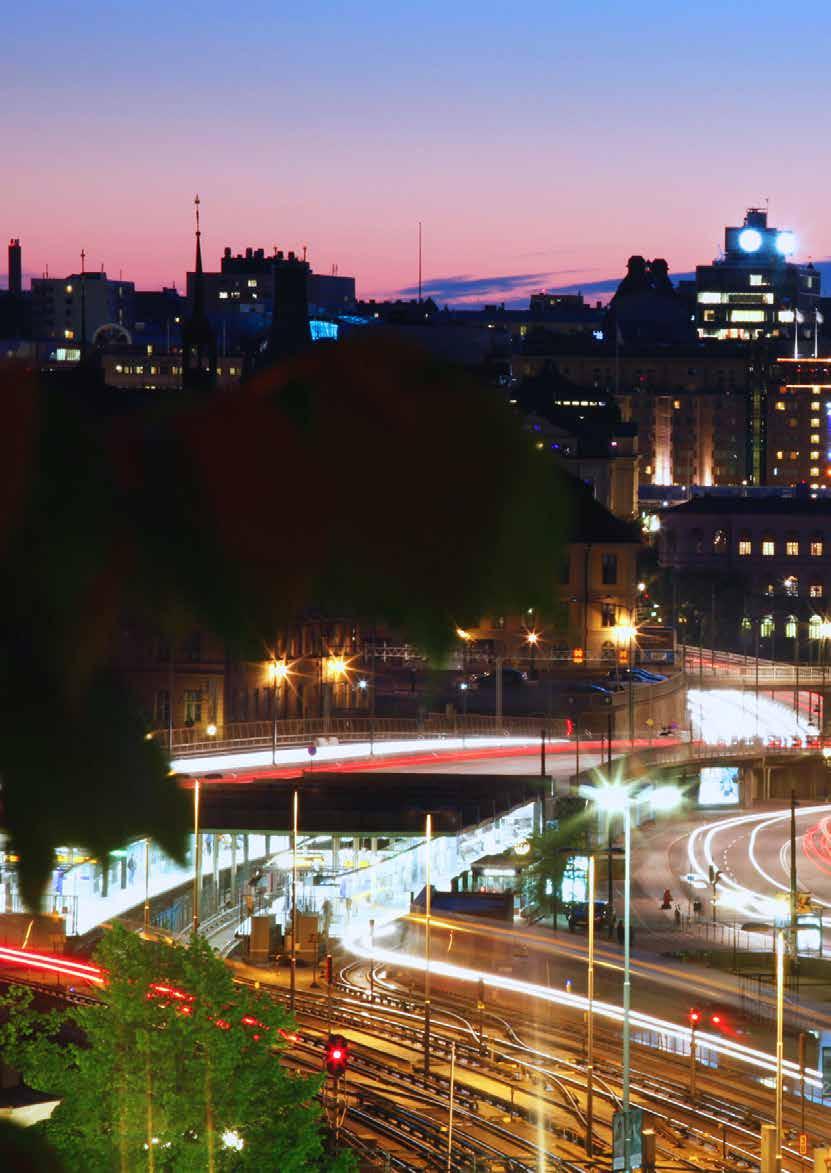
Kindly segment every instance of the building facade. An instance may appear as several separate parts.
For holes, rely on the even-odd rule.
[[[711,264],[696,267],[696,324],[700,338],[718,340],[792,339],[798,345],[800,335],[810,336],[815,324],[815,314],[821,290],[820,274],[812,264],[796,264],[788,259],[796,250],[797,242],[793,232],[768,226],[768,213],[765,209],[749,208],[742,225],[725,228],[724,254]]]
[[[814,490],[831,486],[831,358],[801,359],[781,359],[771,366],[767,404],[766,480],[768,484],[789,485],[803,484]]]
[[[685,503],[663,511],[659,539],[659,565],[675,573],[683,589],[686,575],[710,575],[714,582],[740,583],[744,596],[743,628],[747,631],[756,630],[761,639],[768,641],[768,653],[779,639],[780,652],[787,649],[781,641],[797,639],[804,650],[804,640],[819,638],[819,626],[826,618],[831,588],[831,500],[802,492],[792,496],[716,497],[702,494]]]
[[[543,622],[528,614],[484,619],[468,632],[473,642],[490,655],[527,661],[529,654],[529,631],[537,631],[539,656],[580,661],[613,660],[617,651],[615,629],[634,623],[638,604],[638,556],[641,540],[635,527],[615,517],[597,501],[586,486],[575,487],[574,506],[566,537],[567,541],[561,581],[552,585],[551,618]]]
[[[73,274],[63,279],[47,278],[33,278],[31,284],[32,326],[33,338],[38,341],[51,341],[78,346],[96,343],[98,334],[112,329],[127,341],[132,341],[135,287],[131,281],[111,280],[102,271]]]

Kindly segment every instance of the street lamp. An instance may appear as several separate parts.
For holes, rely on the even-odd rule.
[[[198,933],[199,923],[199,904],[201,881],[201,843],[199,827],[200,779],[194,778],[194,869],[193,892],[193,907],[192,930],[195,937]]]
[[[278,706],[278,689],[284,685],[289,675],[290,671],[285,658],[278,659],[274,658],[269,665],[269,675],[272,687],[272,764],[276,765]]]
[[[535,662],[535,655],[536,649],[539,643],[539,633],[535,630],[531,630],[526,633],[525,640],[530,650],[530,670],[529,674],[532,679],[536,677]]]
[[[425,854],[426,860],[425,873],[425,959],[424,982],[424,1035],[423,1039],[424,1055],[424,1070],[425,1078],[429,1077],[430,1071],[431,990],[431,939],[430,935],[431,925],[431,860],[432,818],[431,814],[427,814],[425,828]]]
[[[631,806],[650,800],[655,810],[668,811],[678,804],[682,794],[673,786],[664,786],[634,794],[629,786],[601,780],[601,785],[581,787],[580,793],[608,814],[619,813],[623,815],[624,827],[624,970],[623,995],[623,1083],[622,1110],[624,1121],[624,1173],[632,1173],[630,1145],[629,1121],[630,1101],[631,1001],[630,933],[631,911]],[[593,909],[589,908],[589,917],[593,919]]]
[[[634,707],[632,665],[632,647],[637,638],[638,630],[636,626],[631,622],[617,624],[613,629],[613,637],[618,649],[618,680],[619,678],[619,667],[621,650],[625,647],[628,671],[628,714],[629,736],[630,746],[634,740]]]

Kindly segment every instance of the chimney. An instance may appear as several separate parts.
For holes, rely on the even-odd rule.
[[[22,294],[22,256],[19,238],[12,238],[9,243],[8,250],[8,289],[10,293],[17,295]]]

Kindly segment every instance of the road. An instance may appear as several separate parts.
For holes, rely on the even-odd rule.
[[[790,859],[790,810],[779,808],[723,817],[703,824],[676,840],[669,855],[670,868],[677,877],[695,873],[709,879],[711,866],[721,872],[717,893],[719,921],[739,925],[756,923],[769,925],[789,917]],[[796,811],[797,889],[811,894],[813,901],[827,914],[831,906],[831,804],[802,805]],[[712,888],[703,884],[695,893],[712,919]],[[691,899],[693,890],[686,884],[685,890]],[[826,947],[831,943],[826,933]]]

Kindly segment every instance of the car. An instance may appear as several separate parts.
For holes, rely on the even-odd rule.
[[[614,685],[612,682],[604,681],[601,683],[584,681],[568,685],[568,694],[573,695],[587,693],[609,696],[615,691],[619,691],[619,687]]]
[[[587,927],[589,905],[587,901],[573,903],[570,907],[568,913],[568,923],[569,931],[575,932],[577,928]],[[606,918],[608,903],[604,900],[596,900],[594,908],[594,922],[596,927],[603,923]]]
[[[522,687],[527,683],[527,674],[523,671],[504,665],[501,670],[503,688]],[[497,678],[495,671],[487,671],[472,675],[469,682],[472,687],[483,689],[496,687]]]
[[[607,679],[618,681],[631,681],[635,683],[656,683],[664,681],[667,677],[649,671],[640,667],[636,667],[631,669],[623,668],[609,672]]]

